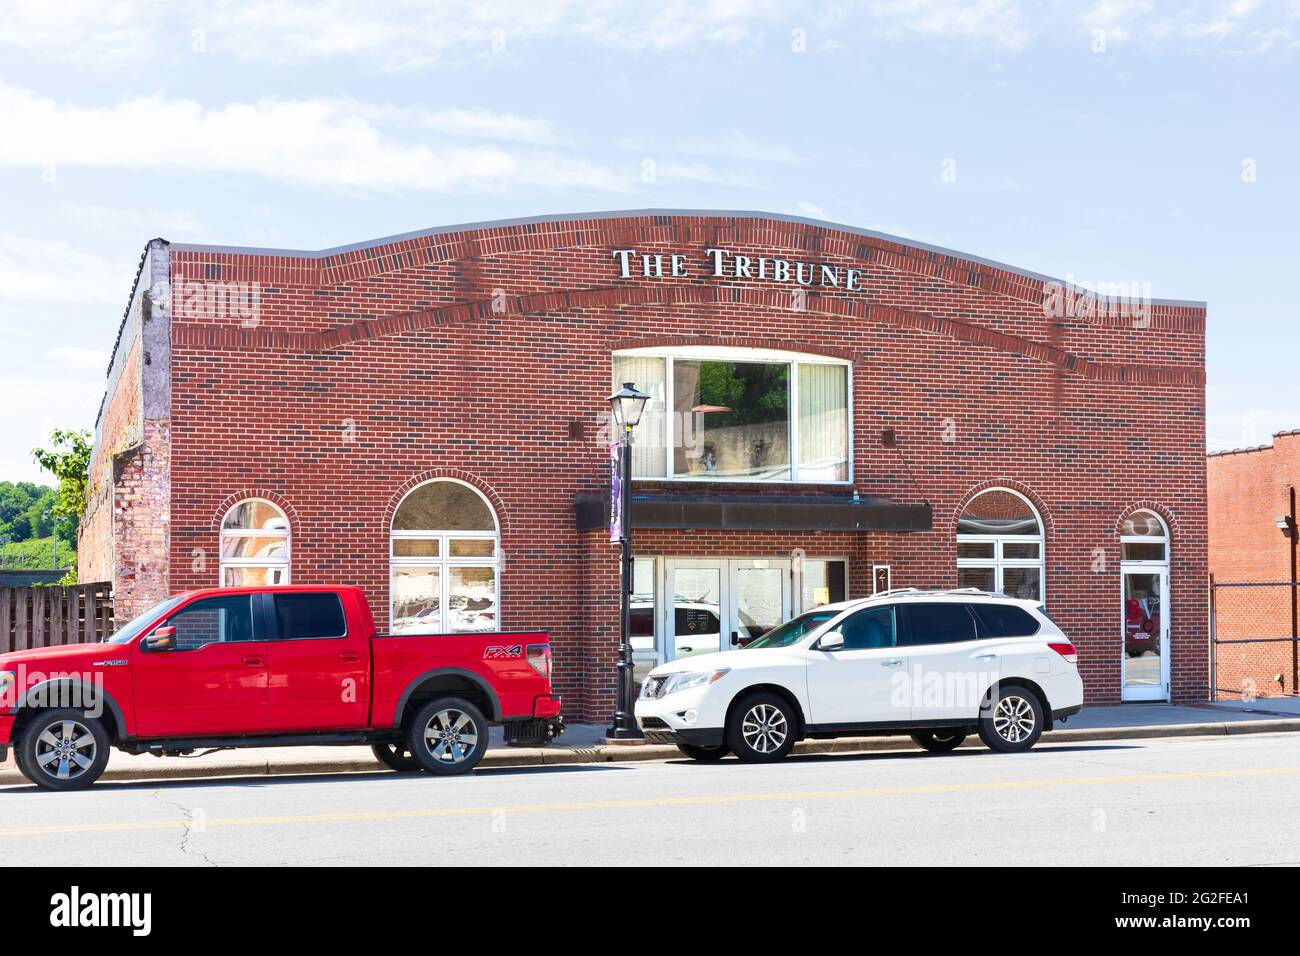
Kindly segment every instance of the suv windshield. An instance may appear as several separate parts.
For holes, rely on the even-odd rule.
[[[130,641],[149,623],[156,618],[168,612],[183,600],[184,595],[179,595],[163,601],[142,613],[130,621],[111,636],[105,639],[104,643],[124,644]]]
[[[760,648],[787,647],[795,643],[811,630],[829,621],[838,615],[840,611],[813,611],[800,616],[776,627],[749,643],[744,649],[749,650]]]

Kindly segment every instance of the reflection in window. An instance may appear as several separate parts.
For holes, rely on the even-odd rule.
[[[227,587],[289,584],[290,528],[284,513],[271,502],[261,499],[248,499],[235,504],[223,518],[220,536],[220,584]]]
[[[805,560],[802,567],[801,600],[801,609],[806,611],[822,605],[839,602],[846,599],[845,570],[845,561]]]
[[[499,534],[494,512],[486,499],[470,486],[451,480],[435,480],[416,487],[400,504],[394,516],[391,537],[391,629],[394,633],[413,632],[437,633],[499,630]]]
[[[757,480],[787,480],[791,478],[789,436],[789,365],[782,364],[679,360],[674,362],[674,421],[680,423],[680,440],[673,449],[674,475],[713,478],[747,478]]]
[[[849,478],[849,376],[847,363],[782,358],[778,351],[767,359],[763,350],[745,350],[746,359],[726,359],[712,356],[621,353],[612,356],[613,387],[632,381],[651,396],[635,434],[633,472],[639,478],[684,478],[704,480],[847,482]]]
[[[1163,521],[1151,511],[1141,511],[1126,519],[1121,526],[1121,544],[1123,560],[1150,561],[1168,561],[1168,533]]]
[[[1043,533],[1038,514],[1023,496],[1006,489],[993,489],[977,495],[960,515],[957,528],[957,586],[1002,593],[1015,598],[1043,600]]]

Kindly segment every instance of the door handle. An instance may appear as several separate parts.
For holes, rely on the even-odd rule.
[[[976,655],[974,659],[977,660],[992,660],[997,658],[997,654],[993,653],[985,653],[987,654]]]
[[[692,653],[694,647],[684,646],[679,649],[684,653]]]
[[[343,652],[339,654],[340,661],[347,663],[357,663],[361,661],[361,655],[356,652]]]
[[[900,659],[889,659],[881,662],[881,666],[888,667],[894,667],[901,666],[904,662]]]
[[[253,655],[247,655],[242,658],[244,663],[251,666],[261,666],[263,663],[263,659],[261,656]]]

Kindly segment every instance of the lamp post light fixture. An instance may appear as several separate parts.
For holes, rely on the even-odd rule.
[[[630,611],[634,569],[631,544],[630,493],[632,470],[632,431],[639,423],[650,396],[636,389],[635,384],[629,382],[608,398],[613,419],[618,431],[619,457],[617,502],[611,501],[611,520],[615,520],[615,506],[617,511],[620,552],[620,636],[616,709],[608,737],[612,739],[638,739],[643,736],[633,715],[633,652],[630,642]]]

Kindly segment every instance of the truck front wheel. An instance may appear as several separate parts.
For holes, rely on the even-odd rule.
[[[479,709],[467,700],[455,697],[445,697],[430,701],[418,709],[407,729],[407,749],[424,771],[439,775],[454,775],[470,771],[480,762],[488,746],[488,722]]]
[[[37,712],[22,732],[15,755],[17,767],[32,782],[43,789],[59,791],[79,790],[90,786],[101,776],[108,762],[110,742],[101,720],[87,717],[81,710],[64,708]]]

